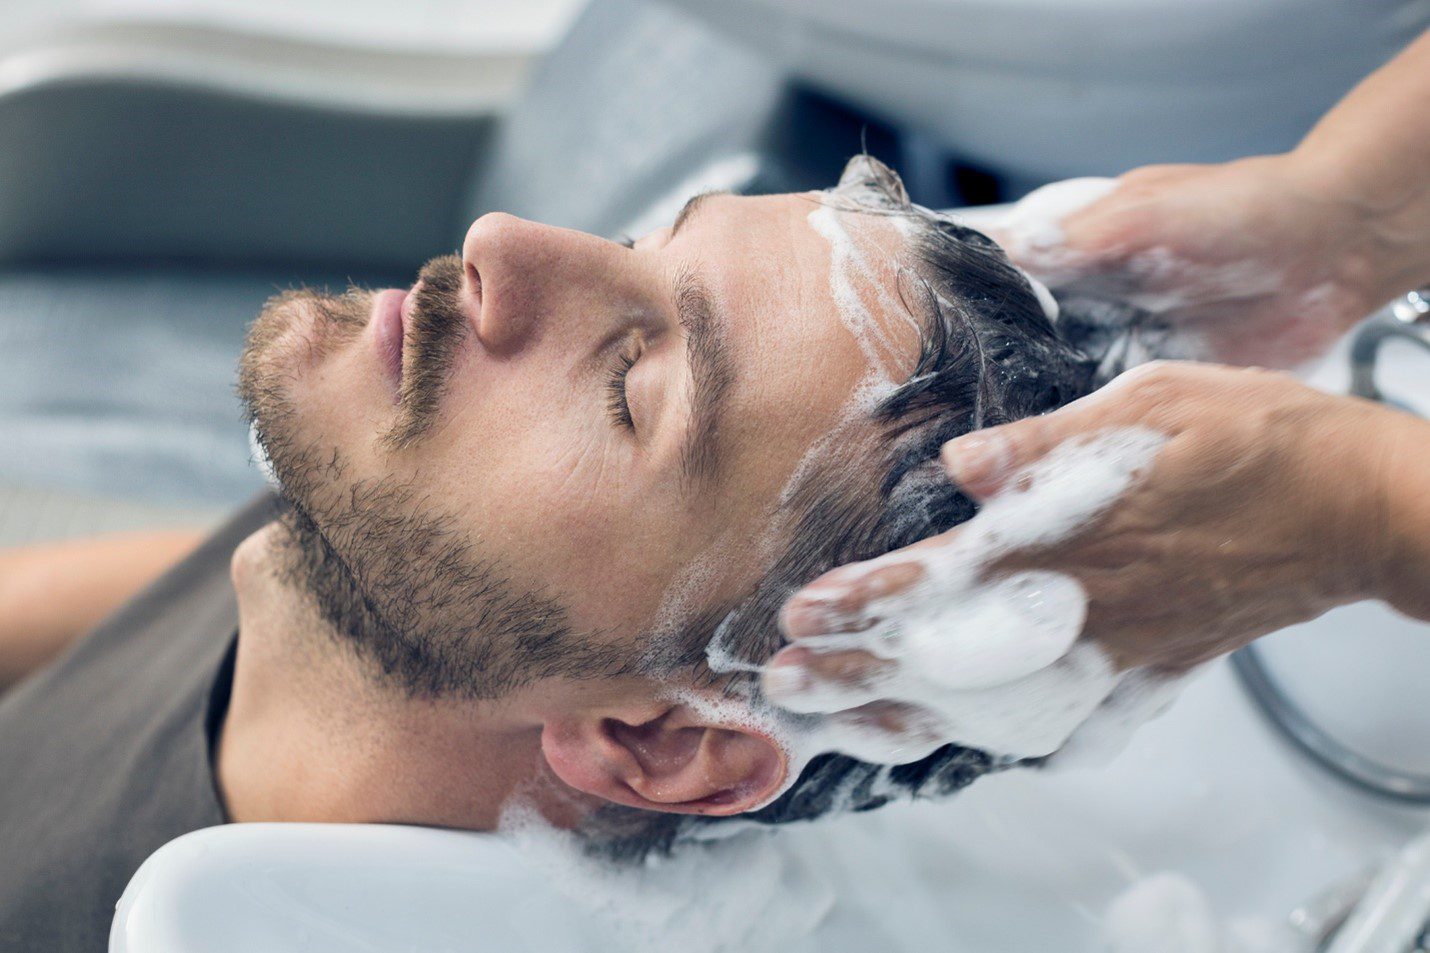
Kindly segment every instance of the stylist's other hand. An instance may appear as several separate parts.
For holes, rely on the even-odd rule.
[[[1277,372],[1158,361],[1131,371],[1106,388],[1050,414],[968,434],[944,446],[944,465],[963,491],[980,502],[1017,489],[1026,469],[1064,442],[1126,428],[1146,428],[1166,436],[1149,469],[1098,515],[1051,543],[983,557],[958,543],[998,510],[987,506],[970,523],[878,559],[833,570],[795,594],[782,611],[781,624],[790,642],[768,665],[764,685],[774,701],[796,710],[834,715],[896,735],[914,731],[923,744],[942,722],[921,700],[898,697],[896,687],[932,674],[900,670],[911,663],[882,650],[883,641],[914,619],[926,625],[930,594],[965,584],[969,568],[986,579],[1024,570],[1050,571],[1077,580],[1086,594],[1086,619],[1079,638],[1102,646],[1115,668],[1176,673],[1339,604],[1374,597],[1387,598],[1404,611],[1430,618],[1425,569],[1397,547],[1395,534],[1424,524],[1430,425],[1361,400],[1325,395]],[[947,630],[949,667],[976,663],[982,633]],[[1060,513],[1038,514],[1056,527]],[[961,741],[955,725],[944,741]],[[968,659],[959,660],[959,640],[967,647]]]
[[[1075,180],[1051,185],[1031,194],[987,229],[1018,264],[1059,294],[1128,302],[1150,312],[1154,320],[1176,329],[1167,356],[1291,368],[1323,354],[1336,339],[1389,298],[1371,267],[1378,252],[1373,234],[1356,205],[1335,195],[1295,153],[1210,165],[1163,165],[1138,168],[1114,180]]]

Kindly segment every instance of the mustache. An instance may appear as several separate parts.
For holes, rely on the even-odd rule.
[[[470,328],[461,300],[461,289],[464,267],[461,259],[453,254],[431,259],[421,270],[412,293],[412,305],[404,343],[404,369],[399,395],[397,420],[384,439],[392,450],[410,446],[431,429],[450,383],[450,371]]]

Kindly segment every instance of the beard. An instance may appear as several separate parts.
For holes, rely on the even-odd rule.
[[[240,363],[238,391],[256,439],[269,461],[283,505],[275,568],[284,583],[311,598],[336,639],[355,650],[382,680],[412,697],[496,699],[538,679],[611,677],[633,673],[636,652],[575,633],[561,603],[539,591],[521,591],[509,582],[498,558],[481,554],[455,514],[441,510],[421,487],[387,473],[359,479],[341,448],[304,431],[303,416],[289,394],[298,360],[316,361],[353,341],[366,326],[372,297],[359,289],[332,297],[301,289],[272,298],[251,328]],[[458,298],[462,264],[451,256],[428,263],[421,273],[405,343],[396,422],[380,440],[390,453],[414,447],[430,430],[467,324]],[[297,331],[305,319],[310,322],[306,334]]]

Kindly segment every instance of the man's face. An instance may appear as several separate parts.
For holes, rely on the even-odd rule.
[[[817,194],[746,198],[711,194],[692,203],[675,223],[628,246],[495,213],[475,221],[459,257],[429,263],[414,292],[353,293],[335,300],[292,295],[271,304],[255,327],[244,362],[243,388],[277,471],[376,613],[400,629],[434,627],[448,660],[466,658],[475,694],[498,694],[502,685],[480,685],[484,672],[521,673],[525,656],[565,651],[578,645],[630,656],[637,634],[680,621],[682,610],[732,597],[753,581],[769,554],[761,544],[782,491],[807,451],[849,410],[851,393],[872,371],[866,348],[849,329],[849,308],[867,308],[902,354],[916,353],[913,326],[886,312],[901,240],[888,219],[835,212],[862,255],[832,257],[831,243],[810,222]]]

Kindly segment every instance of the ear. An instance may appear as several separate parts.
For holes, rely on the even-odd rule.
[[[568,786],[618,804],[655,811],[723,816],[745,812],[763,805],[781,790],[789,769],[785,750],[757,726],[722,721],[708,712],[700,714],[687,705],[664,702],[620,711],[585,712],[548,718],[542,730],[542,748],[546,761],[558,777]]]

